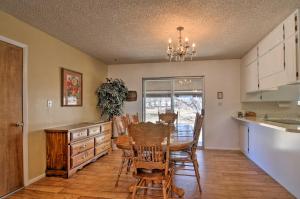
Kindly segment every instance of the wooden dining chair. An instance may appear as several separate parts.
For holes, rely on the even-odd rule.
[[[178,129],[178,112],[176,113],[172,112],[160,113],[158,111],[158,116],[160,124],[161,123],[165,123],[172,127],[173,128],[172,130],[173,132],[176,128],[177,127]],[[176,127],[175,124],[175,120],[176,122]]]
[[[193,141],[194,139],[192,146],[186,147],[188,148],[181,149],[178,151],[171,152],[171,160],[176,168],[175,171],[175,175],[180,175],[191,176],[191,175],[185,174],[180,174],[176,173],[176,171],[181,170],[189,170],[191,169],[179,168],[177,163],[181,163],[185,166],[192,166],[195,173],[195,175],[192,175],[196,177],[198,186],[199,187],[199,191],[202,192],[200,181],[199,165],[198,162],[196,153],[197,151],[198,142],[200,135],[204,118],[204,116],[203,116],[198,113],[196,115],[194,128],[193,137]],[[192,163],[192,165],[186,165],[186,163]],[[182,165],[179,165],[180,166],[182,167]]]
[[[135,124],[139,123],[139,120],[138,113],[132,115],[126,114],[127,119],[130,125],[131,123]]]
[[[128,127],[129,122],[126,116],[121,115],[119,116],[114,116],[113,119],[113,135],[114,137],[118,137],[120,135],[126,134]]]
[[[117,187],[119,182],[120,177],[125,166],[127,169],[126,168],[126,173],[127,175],[130,171],[130,168],[132,163],[131,156],[132,158],[131,152],[131,148],[128,144],[128,146],[120,144],[121,143],[129,143],[129,137],[126,135],[128,130],[128,126],[130,123],[128,115],[127,114],[125,115],[119,116],[115,116],[114,119],[114,124],[117,128],[117,135],[119,135],[115,137],[118,137],[116,141],[116,146],[117,148],[122,150],[121,160],[122,158],[121,164],[119,168],[118,175],[115,183],[115,187]]]
[[[115,187],[117,187],[119,182],[120,177],[124,168],[126,167],[126,173],[127,175],[130,171],[130,170],[132,163],[132,152],[130,144],[131,139],[132,138],[127,135],[122,135],[118,137],[116,143],[117,148],[122,150],[121,161],[121,165],[120,165],[117,177],[115,184]]]
[[[132,190],[132,198],[134,199],[139,189],[143,189],[145,190],[144,194],[147,193],[147,189],[157,190],[158,189],[162,189],[164,199],[167,199],[170,191],[172,190],[172,170],[169,166],[170,142],[170,127],[166,125],[162,124],[154,124],[149,122],[145,123],[133,124],[129,125],[129,134],[132,138],[131,146],[132,146],[133,161],[133,165],[134,171],[133,175],[137,180]],[[156,187],[149,187],[149,182],[153,182],[161,184],[162,188]]]

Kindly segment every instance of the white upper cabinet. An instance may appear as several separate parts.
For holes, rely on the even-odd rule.
[[[268,76],[284,71],[284,53],[283,48],[284,50],[284,45],[285,44],[281,43],[274,48],[273,48],[267,53],[260,57],[259,58],[259,79],[261,79]]]
[[[297,24],[298,18],[298,10],[293,13],[283,22],[284,26],[284,35],[285,39],[289,38],[290,37],[296,33],[298,28],[297,26],[298,22]]]
[[[281,43],[282,43],[284,35],[283,26],[283,24],[281,24],[278,26],[262,40],[259,44],[259,48],[258,52],[259,56],[263,56],[264,55],[273,49],[273,48]]]
[[[285,63],[284,67],[285,71],[285,76],[284,76],[286,85],[287,84],[290,84],[297,81],[297,51],[296,34],[292,35],[288,38],[285,40],[285,44],[284,59]]]
[[[258,90],[258,71],[257,60],[246,66],[245,67],[245,75],[246,73],[245,80],[245,86],[246,92],[254,92]]]
[[[250,50],[242,59],[242,63],[245,67],[246,66],[257,60],[257,46],[256,46]]]
[[[256,47],[251,50],[242,58],[241,65],[242,69],[241,71],[242,85],[241,96],[244,101],[248,100],[244,97],[255,92],[259,93],[261,99],[264,91],[270,91],[279,90],[279,87],[300,82],[298,75],[300,68],[300,45],[298,41],[299,39],[299,10],[296,10],[281,23],[264,38],[260,41]],[[274,99],[275,102],[278,99]]]

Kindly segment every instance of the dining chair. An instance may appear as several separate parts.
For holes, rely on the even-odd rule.
[[[135,124],[139,123],[138,113],[132,115],[126,114],[127,119],[130,125],[131,123]]]
[[[137,180],[133,186],[132,193],[132,198],[134,199],[136,195],[138,190],[144,189],[144,194],[146,194],[148,189],[153,190],[162,189],[164,199],[167,199],[170,191],[172,190],[172,174],[173,176],[172,168],[169,167],[170,143],[170,127],[166,125],[162,124],[154,124],[149,122],[145,123],[133,124],[129,125],[129,135],[133,138],[131,143],[133,158],[133,166],[134,170],[133,175]],[[162,188],[158,187],[149,186],[150,182],[158,183],[162,185]]]
[[[199,187],[199,191],[202,192],[200,181],[199,165],[198,162],[196,153],[197,151],[198,142],[201,131],[204,118],[204,116],[203,116],[198,113],[196,115],[194,128],[193,137],[193,144],[190,146],[186,148],[180,149],[180,151],[172,151],[171,154],[170,158],[173,163],[174,163],[175,171],[175,175],[194,176],[196,177],[198,186]],[[178,166],[182,166],[182,164],[185,166],[192,166],[195,173],[195,175],[181,174],[176,173],[176,171],[181,170],[190,170],[192,169],[187,169],[178,167]],[[192,163],[192,165],[188,165],[185,163]],[[181,162],[181,165],[176,164]]]
[[[126,168],[127,166],[126,173],[127,175],[129,171],[130,173],[131,162],[132,164],[131,157],[131,149],[129,145],[127,146],[125,146],[119,143],[124,143],[124,139],[128,141],[129,137],[126,135],[128,130],[128,126],[130,122],[129,123],[129,118],[126,113],[126,115],[116,116],[115,115],[113,119],[114,129],[114,136],[117,137],[118,137],[116,141],[116,146],[117,148],[122,150],[121,160],[122,158],[121,164],[119,168],[118,175],[115,183],[115,187],[117,187],[119,182],[120,177],[125,166]]]
[[[178,112],[176,113],[172,112],[160,113],[158,111],[158,114],[159,122],[168,124],[170,126],[173,128],[173,132],[176,128],[177,126],[178,129]],[[175,120],[176,122],[176,127],[175,126]]]
[[[115,187],[117,187],[119,182],[120,177],[125,166],[126,168],[126,173],[127,175],[130,171],[130,170],[132,163],[132,155],[131,146],[129,145],[131,139],[132,138],[127,135],[122,135],[118,136],[116,143],[117,148],[122,150],[121,160],[122,158],[121,164],[119,168],[118,174],[117,177],[115,184]],[[126,144],[127,142],[128,144]]]
[[[126,116],[124,119],[124,116],[114,116],[113,119],[113,137],[119,137],[117,136],[122,135],[126,133],[127,126],[128,126],[127,120]]]

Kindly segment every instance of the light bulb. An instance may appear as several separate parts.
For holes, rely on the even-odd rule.
[[[186,42],[190,41],[189,40],[186,36],[185,41]]]
[[[168,41],[170,43],[168,44],[172,43],[172,41],[170,37]]]
[[[194,42],[192,45],[193,48],[196,46]]]

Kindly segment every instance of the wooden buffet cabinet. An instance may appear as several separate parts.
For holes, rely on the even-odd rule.
[[[111,150],[112,146],[111,138],[112,136],[112,122],[103,122],[99,123],[82,123],[54,128],[48,129],[45,130],[46,134],[46,176],[61,176],[67,178],[76,172],[76,171],[89,163],[94,161],[101,156],[107,154]]]

